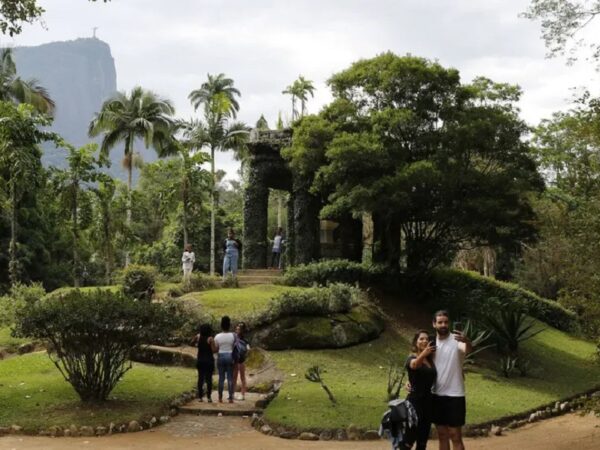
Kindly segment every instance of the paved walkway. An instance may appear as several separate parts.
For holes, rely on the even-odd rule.
[[[0,437],[0,450],[79,450],[83,449],[106,450],[169,450],[174,449],[191,450],[217,448],[221,450],[299,450],[303,449],[360,450],[390,449],[389,445],[386,441],[356,442],[311,442],[268,437],[253,430],[249,425],[250,418],[180,415],[167,425],[154,429],[138,433],[121,434],[96,438],[49,438],[17,436]],[[466,447],[470,450],[600,450],[600,419],[592,416],[581,417],[572,414],[526,426],[521,429],[510,432],[506,436],[466,440]],[[433,450],[437,450],[437,444],[434,440],[428,447]]]

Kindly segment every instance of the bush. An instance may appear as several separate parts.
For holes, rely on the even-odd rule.
[[[357,282],[361,284],[372,284],[383,278],[386,272],[382,266],[367,265],[343,259],[335,259],[291,267],[285,273],[283,277],[283,283],[287,285],[296,286],[301,286],[326,285],[329,283],[341,283],[354,284]]]
[[[430,309],[448,309],[454,317],[465,316],[477,319],[483,319],[508,306],[521,309],[531,316],[549,324],[558,329],[565,331],[575,331],[579,328],[576,315],[554,301],[544,299],[514,284],[504,282],[481,276],[476,273],[452,269],[439,269],[432,272],[430,276],[417,289],[417,293],[423,295]]]
[[[15,316],[18,310],[29,304],[37,301],[43,297],[46,293],[41,283],[33,283],[30,285],[18,284],[12,287],[9,295],[0,297],[0,326],[12,325],[15,320]]]
[[[197,272],[193,272],[190,277],[189,282],[185,283],[186,282],[182,283],[182,289],[184,293],[195,292],[211,289],[218,287],[220,281],[220,277],[215,276],[211,276],[203,273]]]
[[[152,266],[136,265],[130,265],[122,271],[122,278],[123,292],[128,296],[137,299],[151,300],[151,295],[153,291],[157,276],[157,272],[156,268]]]
[[[74,290],[61,296],[49,297],[41,301],[29,304],[17,312],[15,332],[20,337],[26,337],[48,341],[50,345],[49,356],[63,376],[73,387],[83,401],[104,401],[121,378],[131,367],[129,356],[132,349],[140,344],[162,339],[182,324],[181,314],[174,305],[149,304],[118,293],[105,290],[84,291]]]
[[[346,313],[363,301],[363,294],[359,289],[345,284],[338,283],[323,287],[315,287],[301,290],[287,291],[275,297],[271,300],[270,305],[262,315],[253,321],[255,326],[271,323],[278,319],[291,316],[325,316],[338,313]]]
[[[498,349],[502,352],[507,352],[512,355],[516,355],[520,343],[530,339],[545,330],[541,329],[534,330],[535,325],[535,321],[528,316],[524,311],[511,307],[505,307],[495,314],[488,317],[485,322],[496,338]]]

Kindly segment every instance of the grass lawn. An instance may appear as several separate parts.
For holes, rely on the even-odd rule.
[[[199,302],[208,313],[217,318],[219,318],[224,315],[228,315],[239,320],[244,320],[253,315],[265,310],[268,306],[271,299],[285,291],[297,290],[303,288],[267,284],[237,288],[225,288],[215,289],[199,292],[193,292],[180,297],[183,299],[191,299]]]
[[[403,362],[410,348],[407,339],[395,330],[387,330],[376,341],[340,350],[304,351],[296,350],[270,353],[285,375],[285,381],[279,395],[266,409],[266,417],[273,422],[300,428],[345,428],[352,423],[362,428],[376,429],[386,406],[387,371],[389,355]],[[476,367],[468,371],[466,376],[467,402],[467,423],[479,423],[526,410],[600,385],[600,364],[593,359],[594,345],[576,339],[551,327],[523,345],[522,354],[531,360],[531,374],[527,377],[516,377],[508,379],[498,375],[495,370]],[[326,369],[323,379],[338,400],[338,406],[332,406],[320,385],[307,381],[304,377],[305,370],[316,363]]]
[[[148,413],[157,413],[171,399],[193,387],[196,377],[196,370],[176,367],[158,367],[141,364],[135,364],[113,391],[110,401],[102,405],[83,405],[74,390],[64,379],[45,353],[34,353],[0,361],[0,426],[20,425],[30,431],[51,426],[88,425],[92,426],[107,425],[112,421],[117,424],[140,418]]]
[[[10,351],[15,351],[18,346],[29,341],[26,339],[15,338],[11,336],[11,331],[10,327],[0,327],[0,348],[4,348]]]

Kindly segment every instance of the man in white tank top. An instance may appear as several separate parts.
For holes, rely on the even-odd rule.
[[[462,439],[462,427],[465,423],[466,409],[463,364],[466,354],[472,350],[471,342],[458,329],[450,333],[449,322],[449,315],[447,311],[439,311],[434,314],[433,323],[437,335],[434,361],[437,371],[437,378],[433,389],[434,397],[434,422],[437,428],[440,450],[449,450],[451,440],[453,450],[464,450],[464,445]]]

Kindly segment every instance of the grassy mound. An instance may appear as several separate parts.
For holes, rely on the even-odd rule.
[[[202,306],[206,313],[218,318],[224,315],[228,315],[238,320],[247,320],[266,311],[272,298],[284,292],[294,290],[299,290],[300,288],[276,285],[258,285],[241,288],[228,288],[216,289],[200,292],[195,292],[187,294],[181,297],[182,300],[192,300],[198,302]]]
[[[19,345],[29,341],[27,339],[15,338],[11,336],[11,331],[10,327],[0,327],[0,349],[5,349],[11,353],[15,351]]]
[[[91,426],[106,425],[112,422],[117,424],[139,419],[148,414],[155,414],[164,408],[170,400],[193,387],[196,379],[196,373],[193,369],[156,367],[137,363],[123,378],[111,395],[109,403],[97,405],[87,405],[80,402],[78,396],[72,388],[63,378],[45,353],[36,353],[8,359],[0,362],[0,426],[21,425],[27,432],[52,426],[87,425]]]
[[[339,350],[295,350],[271,353],[272,357],[285,374],[285,381],[278,397],[271,403],[266,411],[266,416],[269,421],[291,427],[304,429],[345,428],[351,423],[365,429],[376,429],[386,406],[387,371],[390,357],[403,363],[409,352],[409,340],[413,331],[422,326],[416,323],[414,328],[388,329],[375,341]],[[594,358],[594,345],[572,337],[565,333],[550,327],[522,346],[521,355],[531,360],[531,374],[527,377],[504,378],[495,371],[495,359],[469,369],[466,375],[467,403],[467,423],[474,424],[517,413],[596,387],[600,382],[600,366]],[[338,406],[331,406],[326,394],[318,384],[309,382],[304,378],[305,369],[316,364],[322,366],[326,371],[323,378],[338,400]]]

